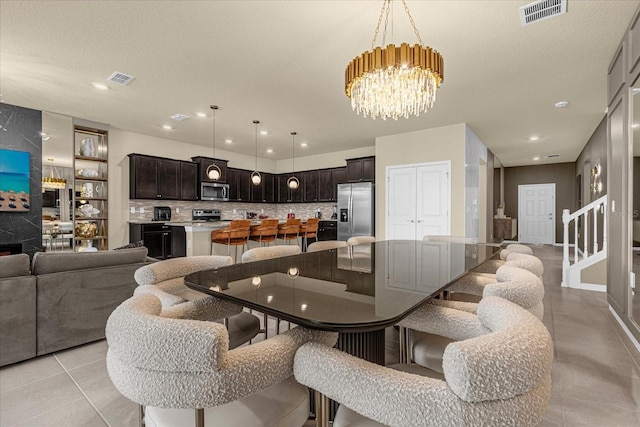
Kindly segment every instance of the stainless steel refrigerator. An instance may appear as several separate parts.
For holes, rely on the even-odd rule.
[[[374,184],[370,182],[363,183],[343,184],[338,184],[338,223],[337,238],[344,241],[353,236],[373,236],[375,233],[375,227],[374,214],[375,210],[374,197]]]

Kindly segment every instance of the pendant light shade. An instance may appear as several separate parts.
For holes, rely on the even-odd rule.
[[[292,190],[296,190],[299,188],[300,184],[299,180],[295,175],[295,136],[298,132],[291,132],[292,138],[292,176],[287,180],[287,184],[288,188]]]
[[[207,167],[206,172],[207,177],[212,180],[217,180],[221,178],[221,172],[220,168],[216,165],[214,160],[212,164]],[[212,123],[213,123],[213,157],[215,160],[215,153],[216,131],[216,117],[215,112],[219,107],[216,105],[211,105],[210,107],[213,111],[212,115],[213,119]]]
[[[255,126],[255,169],[251,174],[251,180],[254,185],[260,185],[262,180],[261,174],[258,171],[258,131],[257,127],[260,122],[258,120],[254,120],[253,122]]]

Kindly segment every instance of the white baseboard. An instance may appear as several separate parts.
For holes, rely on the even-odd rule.
[[[593,291],[601,292],[606,293],[607,289],[606,285],[599,284],[583,283],[578,283],[578,284],[570,286],[571,289],[577,289]]]
[[[637,351],[640,352],[640,344],[635,337],[631,332],[626,325],[612,307],[613,306],[609,305],[609,310],[612,314],[631,341],[636,348]]]

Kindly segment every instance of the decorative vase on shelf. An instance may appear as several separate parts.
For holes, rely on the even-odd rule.
[[[96,157],[96,149],[94,141],[92,137],[87,137],[82,140],[81,149],[81,155],[87,157]]]

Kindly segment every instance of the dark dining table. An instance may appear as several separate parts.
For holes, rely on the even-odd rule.
[[[398,322],[426,301],[440,294],[455,280],[498,254],[499,247],[487,245],[405,240],[388,240],[374,243],[284,257],[196,272],[187,276],[184,281],[189,288],[216,297],[232,301],[238,304],[308,328],[340,332],[337,348],[376,363],[384,364],[385,342],[385,328]]]

